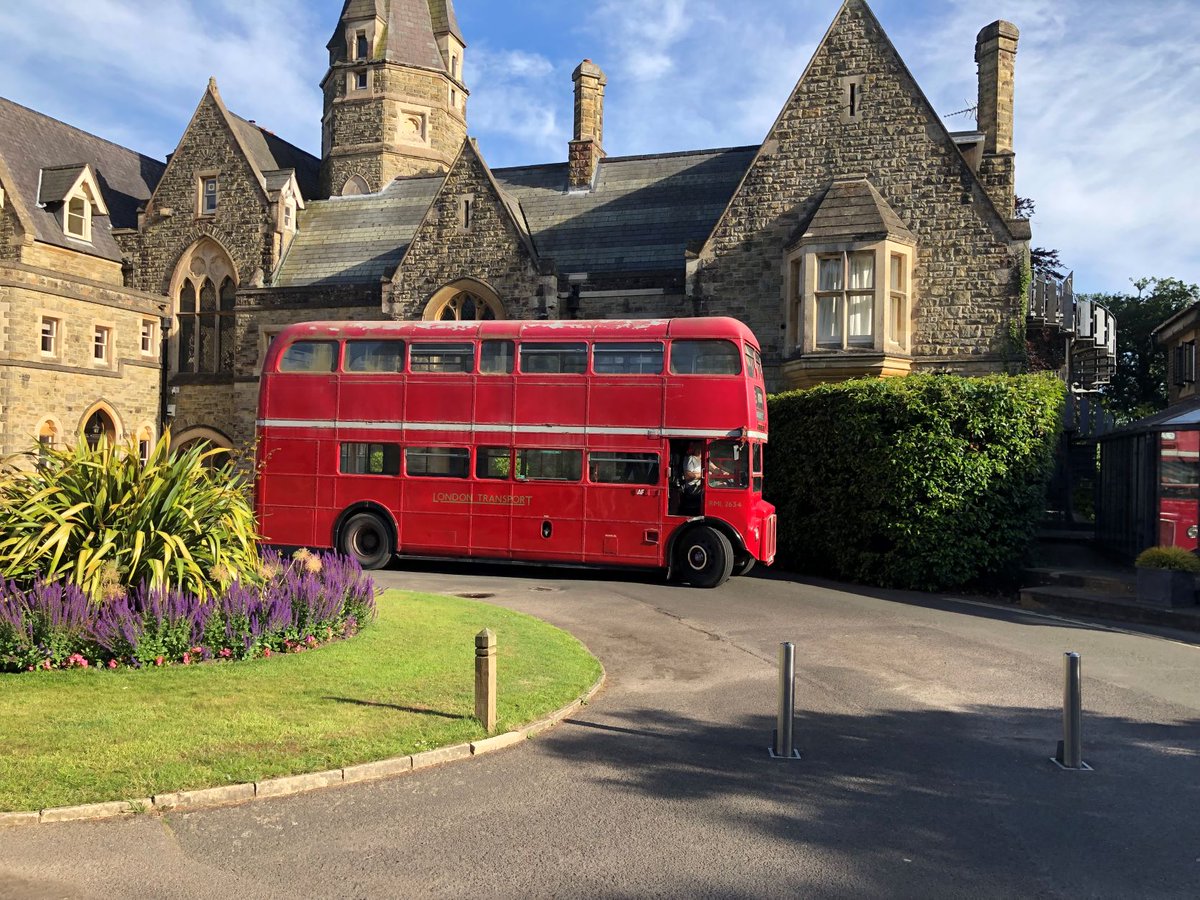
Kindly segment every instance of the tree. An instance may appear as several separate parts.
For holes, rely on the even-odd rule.
[[[1131,281],[1137,293],[1088,294],[1082,296],[1106,307],[1116,317],[1117,339],[1117,367],[1110,384],[1103,389],[1107,407],[1119,423],[1130,422],[1162,409],[1168,404],[1166,351],[1156,346],[1152,333],[1154,329],[1176,313],[1200,301],[1200,285],[1187,284],[1176,278],[1148,278]]]
[[[1049,274],[1062,279],[1064,266],[1056,249],[1035,247],[1030,249],[1030,260],[1032,272],[1036,274]],[[1033,199],[1017,196],[1015,205],[1016,215],[1022,218],[1030,219],[1036,214],[1036,203]]]

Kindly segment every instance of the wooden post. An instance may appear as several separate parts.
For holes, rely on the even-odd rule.
[[[476,653],[475,660],[475,716],[489,734],[496,729],[496,635],[491,629],[484,629],[475,638]]]

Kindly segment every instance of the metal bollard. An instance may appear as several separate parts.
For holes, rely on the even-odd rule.
[[[789,759],[797,759],[801,757],[793,745],[794,713],[794,683],[795,679],[794,646],[793,642],[785,642],[780,645],[779,654],[779,701],[776,728],[770,754],[772,758]]]
[[[1082,761],[1082,713],[1081,690],[1081,658],[1077,652],[1066,652],[1064,656],[1063,733],[1063,739],[1059,744],[1054,760],[1061,768],[1071,770],[1090,770],[1090,766]]]
[[[476,655],[475,662],[475,716],[489,734],[496,729],[496,635],[491,629],[484,629],[475,638]]]

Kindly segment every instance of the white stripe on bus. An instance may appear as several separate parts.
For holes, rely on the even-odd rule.
[[[602,435],[625,436],[643,436],[649,438],[673,437],[680,438],[711,439],[736,438],[742,436],[740,428],[731,431],[649,428],[629,428],[602,426],[514,425],[479,423],[379,422],[282,419],[257,420],[257,426],[286,429],[403,431],[424,432],[441,431],[475,433]],[[767,440],[765,432],[749,431],[745,436],[757,440]]]

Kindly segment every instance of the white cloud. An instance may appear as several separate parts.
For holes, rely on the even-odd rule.
[[[0,83],[6,96],[105,137],[161,157],[172,150],[211,76],[216,76],[224,99],[232,110],[311,150],[319,140],[320,95],[318,85],[326,63],[318,51],[327,40],[304,15],[282,0],[257,0],[253,4],[231,0],[160,0],[150,9],[141,0],[63,0],[54,4],[25,4],[0,7],[0,29],[8,52],[0,60]],[[55,52],[50,63],[44,37],[53,33],[55,48],[72,48],[70,53]],[[54,65],[54,78],[46,78],[48,66]],[[131,108],[138,109],[138,117],[127,115]]]
[[[490,156],[486,140],[481,142],[484,155],[491,165],[553,161],[565,157],[571,122],[560,117],[570,98],[570,69],[564,71],[542,55],[521,50],[494,50],[484,40],[467,51],[464,76],[471,91],[468,110],[468,120],[472,134],[501,137],[508,146],[516,145],[523,154],[538,154],[535,158],[512,159],[512,151],[494,158]]]

